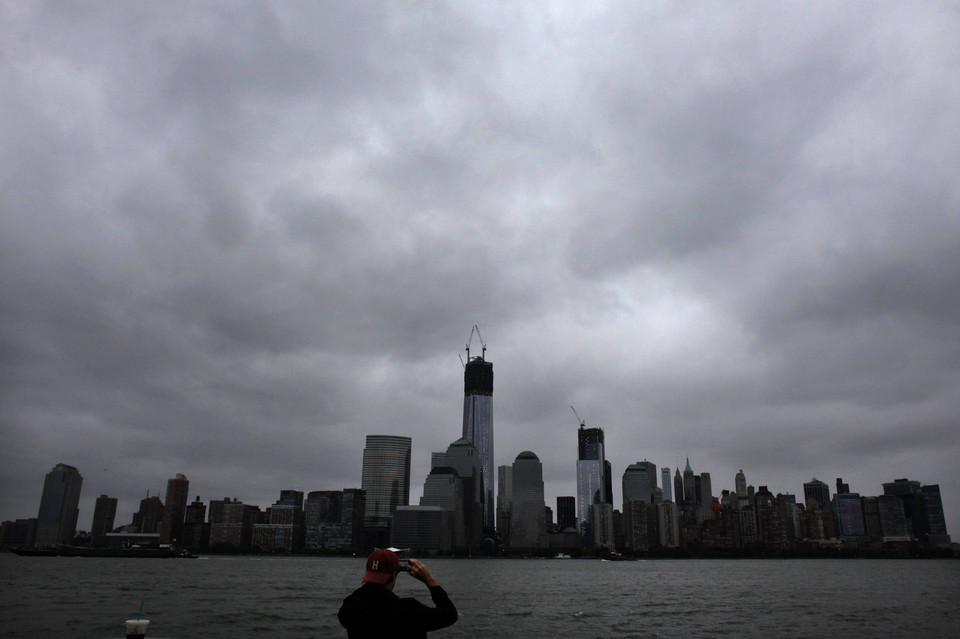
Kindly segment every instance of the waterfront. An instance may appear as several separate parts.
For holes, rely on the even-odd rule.
[[[663,560],[615,562],[592,560],[476,560],[437,559],[427,561],[458,607],[461,617],[456,625],[431,637],[570,637],[592,639],[646,637],[800,637],[893,636],[953,637],[960,622],[960,560]],[[122,620],[136,615],[142,599],[154,638],[346,637],[335,618],[341,599],[359,584],[364,559],[289,557],[208,557],[186,560],[19,557],[0,553],[0,637],[57,636],[104,639],[123,636]],[[397,593],[429,600],[424,586],[401,575]]]

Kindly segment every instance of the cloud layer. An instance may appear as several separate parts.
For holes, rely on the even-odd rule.
[[[85,476],[80,527],[88,527],[96,494],[119,496],[121,520],[180,471],[203,500],[229,496],[268,506],[284,487],[311,490],[358,486],[366,434],[412,435],[414,502],[428,470],[430,454],[460,437],[462,371],[457,355],[478,323],[495,369],[496,464],[509,464],[520,450],[533,450],[543,460],[548,499],[574,492],[577,410],[590,425],[604,427],[615,476],[639,459],[711,472],[718,493],[743,467],[749,483],[802,495],[802,481],[843,477],[856,492],[879,494],[882,482],[904,477],[941,485],[950,533],[960,535],[960,430],[960,161],[960,13],[952,3],[680,6],[660,4],[163,3],[156,6],[27,2],[0,8],[6,34],[0,48],[0,437],[0,518],[35,516],[44,474],[57,462],[75,464]]]

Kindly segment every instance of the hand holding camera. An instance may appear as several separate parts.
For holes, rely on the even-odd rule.
[[[425,564],[415,559],[409,559],[406,569],[408,574],[421,581],[428,587],[433,587],[439,585]]]

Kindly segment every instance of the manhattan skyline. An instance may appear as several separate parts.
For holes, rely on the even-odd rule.
[[[417,501],[432,452],[444,450],[462,433],[463,372],[458,357],[472,325],[480,326],[496,369],[495,468],[530,450],[542,462],[546,502],[576,493],[576,408],[589,427],[603,428],[616,506],[621,472],[637,461],[710,472],[715,493],[730,487],[742,467],[749,483],[796,494],[814,477],[867,494],[897,477],[940,484],[950,532],[960,529],[960,190],[960,126],[960,15],[950,3],[685,6],[627,3],[399,4],[55,3],[25,1],[3,7],[0,239],[0,519],[35,516],[44,473],[61,462],[82,472],[81,527],[100,493],[118,497],[117,521],[127,521],[145,493],[164,495],[167,478],[183,472],[205,500],[231,497],[268,505],[282,488],[358,487],[366,434],[411,436],[411,501]]]

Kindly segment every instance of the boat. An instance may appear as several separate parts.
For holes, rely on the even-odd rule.
[[[36,548],[18,547],[11,550],[16,554],[23,556],[36,556],[47,557],[58,556],[58,550],[55,548]]]
[[[571,555],[560,552],[551,557],[554,559],[571,559]]]
[[[62,545],[52,548],[14,548],[13,552],[22,556],[52,556],[75,557],[104,557],[127,558],[196,558],[196,556],[170,546],[158,547],[144,547],[134,546],[117,548],[85,547]]]
[[[178,552],[173,547],[143,547],[135,546],[115,548],[103,547],[85,547],[61,545],[56,548],[61,556],[72,557],[118,557],[141,558],[173,558],[179,556]]]

